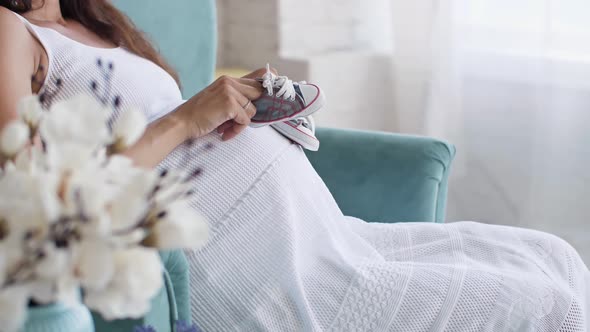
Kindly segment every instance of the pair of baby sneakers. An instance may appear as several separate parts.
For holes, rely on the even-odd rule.
[[[251,122],[250,126],[255,128],[269,125],[286,137],[308,150],[315,151],[319,149],[320,142],[315,136],[315,126],[312,115],[325,105],[325,98],[321,90],[317,85],[304,82],[294,82],[285,76],[278,76],[270,71],[270,67],[267,63],[267,70],[263,77],[258,79],[266,90],[262,97],[254,101],[257,111]]]

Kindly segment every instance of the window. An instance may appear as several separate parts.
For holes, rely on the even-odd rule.
[[[457,0],[455,10],[455,20],[463,28],[459,30],[467,43],[470,47],[498,49],[522,53],[541,54],[558,56],[590,59],[590,1],[584,0]]]

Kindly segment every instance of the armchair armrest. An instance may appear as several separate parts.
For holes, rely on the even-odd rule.
[[[448,143],[430,138],[375,132],[323,128],[319,128],[316,134],[321,143],[320,150],[316,152],[308,152],[308,158],[331,191],[344,214],[360,218],[370,222],[398,222],[405,221],[444,222],[446,205],[447,189],[450,166],[455,154],[455,148]]]

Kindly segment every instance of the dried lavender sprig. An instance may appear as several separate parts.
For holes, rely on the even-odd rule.
[[[113,73],[115,68],[113,62],[109,62],[106,66],[101,58],[97,58],[96,64],[100,71],[102,81],[102,85],[96,80],[91,81],[90,87],[97,100],[106,106],[111,102],[114,109],[118,109],[121,104],[121,98],[119,95],[113,96],[112,93],[112,85]],[[113,118],[109,119],[109,124],[112,124]],[[102,92],[99,91],[103,85]]]
[[[39,99],[40,103],[44,105],[48,108],[53,102],[53,101],[59,92],[60,93],[63,87],[63,81],[61,78],[57,78],[54,83],[56,87],[55,91],[49,92],[51,91],[45,91],[39,95]]]

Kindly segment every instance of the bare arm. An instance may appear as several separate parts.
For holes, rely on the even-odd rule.
[[[239,79],[227,77],[222,77],[208,87],[166,116],[152,123],[139,141],[124,153],[133,160],[138,166],[150,168],[155,166],[159,163],[175,148],[187,139],[201,137],[219,128],[223,128],[222,132],[224,140],[230,139],[236,136],[248,126],[251,118],[255,115],[256,110],[253,104],[247,101],[259,98],[262,92],[261,84],[252,79],[244,78]],[[243,105],[249,105],[244,110]]]
[[[247,101],[257,99],[263,91],[261,85],[252,79],[222,77],[169,114],[150,125],[141,139],[124,153],[139,166],[151,168],[158,164],[175,148],[187,139],[201,137],[224,125],[222,129],[224,139],[232,139],[248,126],[256,111],[254,106]],[[19,100],[33,93],[31,86],[31,78],[37,66],[43,49],[16,16],[0,6],[0,79],[0,129],[16,117],[16,111]]]
[[[167,156],[171,151],[188,138],[186,124],[176,111],[156,121],[149,125],[144,134],[137,143],[125,151],[124,155],[134,160],[136,165],[147,168],[153,168]]]
[[[18,101],[24,97],[32,94],[31,82],[31,78],[35,70],[36,58],[38,58],[38,49],[35,41],[24,25],[15,15],[4,8],[0,6],[0,48],[1,52],[0,61],[0,128],[2,128],[16,117],[16,113]]]

